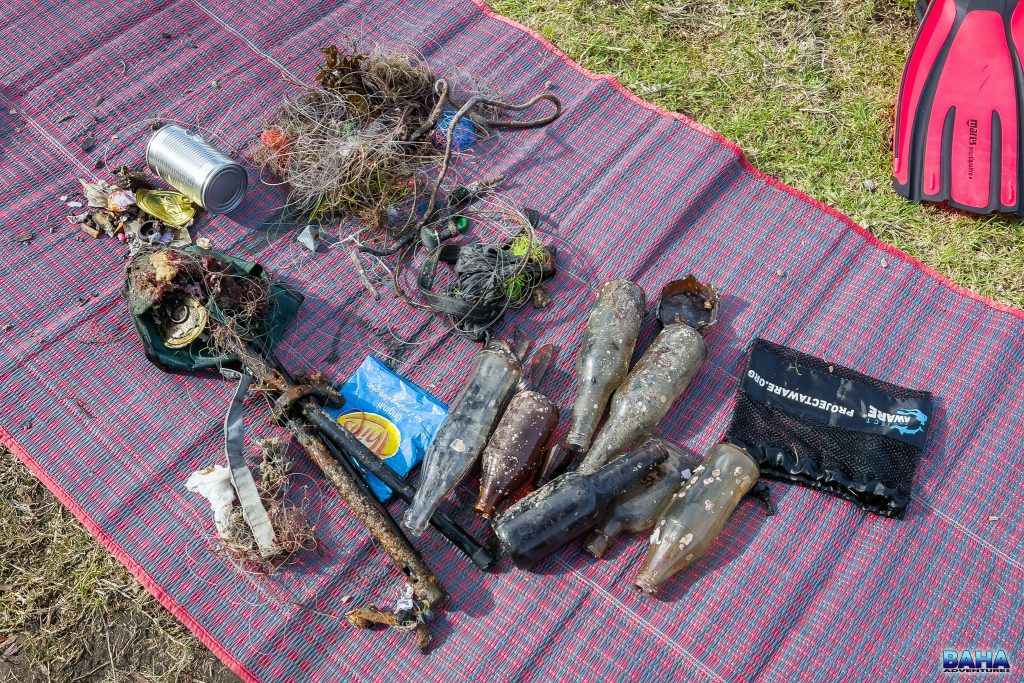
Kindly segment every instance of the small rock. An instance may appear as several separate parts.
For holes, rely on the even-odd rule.
[[[882,257],[880,261],[880,266],[884,269],[888,267],[888,262],[886,258]]]
[[[784,269],[779,268],[776,272],[776,275],[780,277],[785,277],[787,273]]]
[[[97,107],[101,106],[105,100],[104,96],[100,95],[94,101],[94,106]]]
[[[988,517],[988,521],[993,522],[998,521],[1001,517],[997,515],[989,515]]]
[[[92,167],[96,170],[99,170],[105,167],[105,161],[101,158],[97,158]]]
[[[83,207],[83,203],[79,201],[67,201],[66,204],[68,207],[75,208],[79,208]]]
[[[60,197],[60,201],[65,202],[67,202],[69,199],[69,195],[63,195]]]
[[[319,227],[315,225],[307,225],[301,230],[296,239],[297,242],[312,252],[316,251],[319,245],[320,240]]]
[[[551,90],[549,89],[553,89],[554,85],[553,81],[549,80],[545,83],[545,88]]]
[[[173,34],[172,34],[168,32],[161,32],[160,36],[165,40],[169,40],[174,38]]]
[[[55,225],[50,225],[49,228],[49,232],[52,234],[56,232],[57,228]]]
[[[10,109],[9,112],[12,115],[17,115],[17,113],[18,113],[16,109]]]
[[[158,120],[155,120],[151,122],[150,126],[152,130],[159,130],[164,125],[162,121]]]
[[[59,124],[67,121],[75,117],[72,113],[65,113],[58,118],[55,123]]]
[[[875,192],[877,188],[877,183],[871,179],[866,179],[863,184],[865,188],[868,192]]]
[[[32,232],[28,231],[24,231],[19,233],[14,236],[14,241],[20,243],[26,243],[31,241],[34,236]]]
[[[80,144],[82,151],[87,152],[91,151],[95,146],[95,139],[90,133],[82,140]]]
[[[218,80],[213,80],[210,82],[210,86],[215,89],[217,89],[221,86]]]
[[[205,237],[198,237],[195,242],[196,246],[202,249],[207,250],[212,248],[213,244],[209,238]]]

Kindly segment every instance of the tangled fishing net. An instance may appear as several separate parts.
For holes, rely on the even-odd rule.
[[[233,508],[226,532],[221,536],[213,548],[214,554],[222,554],[235,561],[262,571],[268,571],[294,560],[300,551],[317,549],[319,544],[313,528],[308,522],[301,508],[289,503],[286,498],[288,490],[292,463],[287,454],[287,443],[279,438],[259,440],[258,445],[263,454],[256,483],[260,499],[274,530],[277,553],[269,557],[262,553],[240,507]]]
[[[253,156],[263,169],[289,186],[289,208],[310,215],[310,221],[356,216],[373,228],[390,227],[389,210],[409,196],[420,175],[436,162],[439,152],[428,138],[440,114],[434,74],[423,62],[411,55],[353,52],[346,54],[333,46],[325,48],[326,62],[317,77],[319,86],[305,86],[295,95],[286,99],[262,134]]]

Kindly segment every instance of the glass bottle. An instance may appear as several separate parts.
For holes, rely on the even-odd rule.
[[[496,518],[493,527],[498,538],[517,566],[528,567],[592,528],[612,498],[640,480],[667,457],[667,451],[661,443],[651,440],[640,447],[593,473],[567,472],[521,499]]]
[[[522,364],[506,343],[495,342],[477,354],[466,385],[452,404],[447,417],[438,430],[425,455],[421,469],[420,484],[413,501],[403,517],[402,523],[412,537],[419,537],[429,524],[429,520],[440,503],[462,480],[475,464],[498,420],[522,376]]]
[[[653,528],[658,518],[682,483],[690,477],[695,464],[692,458],[676,445],[655,437],[668,451],[667,459],[643,479],[615,498],[608,507],[599,525],[588,535],[583,544],[584,549],[596,558],[601,558],[616,537],[624,533],[636,533],[645,532]]]
[[[650,432],[666,414],[700,368],[707,356],[707,346],[701,334],[686,324],[678,323],[667,326],[660,332],[612,397],[609,416],[580,465],[580,471],[593,472],[622,452],[644,435]]]
[[[548,397],[536,391],[519,391],[511,400],[482,454],[482,470],[479,499],[473,509],[488,520],[507,497],[529,481],[538,467],[542,450],[558,423],[558,409]]]
[[[693,475],[673,498],[659,519],[650,538],[646,563],[634,580],[635,587],[648,594],[654,594],[669,578],[688,567],[705,554],[744,495],[751,490],[760,475],[757,464],[744,450],[728,443],[720,443],[711,448]]]

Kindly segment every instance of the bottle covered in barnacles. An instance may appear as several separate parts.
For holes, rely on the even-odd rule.
[[[670,578],[699,560],[712,544],[741,500],[754,486],[760,474],[757,464],[743,449],[728,443],[720,443],[712,447],[686,484],[675,494],[657,522],[651,535],[645,564],[634,580],[634,586],[643,592],[653,595]]]
[[[605,508],[612,498],[640,480],[666,458],[668,454],[664,446],[655,439],[593,473],[566,472],[518,501],[495,519],[493,527],[497,537],[516,565],[523,568],[528,567],[588,531],[600,518]]]
[[[627,280],[615,280],[603,284],[598,291],[577,356],[576,370],[579,392],[574,403],[572,425],[566,437],[566,444],[582,452],[586,451],[610,397],[627,374],[646,306],[646,297],[642,288]]]
[[[522,374],[522,362],[505,342],[493,342],[475,356],[466,385],[452,404],[447,417],[438,430],[425,455],[421,469],[420,485],[413,501],[403,517],[402,523],[412,537],[419,537],[426,528],[432,515],[442,500],[464,479],[478,459],[501,414],[520,381]]]
[[[580,466],[580,471],[593,472],[623,452],[644,435],[649,433],[666,414],[700,368],[707,356],[707,345],[699,332],[685,323],[667,325],[656,337],[613,396],[609,416]]]
[[[616,538],[622,534],[644,532],[653,528],[658,518],[682,483],[691,476],[694,465],[693,459],[675,444],[653,437],[664,446],[668,454],[666,459],[643,479],[615,498],[609,506],[597,527],[584,539],[583,548],[596,558],[601,558]]]
[[[497,508],[513,493],[529,481],[538,467],[542,449],[557,425],[558,411],[554,403],[547,397],[535,391],[528,390],[518,392],[511,400],[482,454],[482,471],[479,497],[474,509],[486,519],[490,519]]]
[[[564,464],[578,454],[586,452],[612,394],[626,376],[646,309],[646,297],[643,289],[631,281],[620,279],[604,283],[597,291],[597,297],[589,317],[576,358],[576,375],[578,391],[573,408],[572,423],[563,444],[552,448],[542,468],[538,482],[543,483],[550,480]]]

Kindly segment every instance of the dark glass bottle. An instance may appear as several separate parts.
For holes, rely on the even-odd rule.
[[[655,438],[667,449],[668,455],[658,468],[651,471],[644,479],[616,497],[608,507],[599,525],[588,535],[583,544],[584,549],[597,558],[601,558],[615,538],[624,533],[640,533],[652,529],[673,495],[679,488],[682,482],[689,478],[695,465],[693,459],[675,444]]]
[[[474,510],[489,520],[507,497],[529,481],[538,467],[542,450],[558,423],[558,409],[548,397],[534,391],[521,391],[513,397],[482,454],[482,471],[479,497]]]
[[[593,473],[567,472],[517,502],[496,518],[493,527],[497,537],[516,565],[522,568],[528,567],[562,546],[577,538],[593,527],[612,498],[640,480],[666,458],[668,454],[664,446],[657,441],[652,440]]]
[[[634,580],[635,588],[652,595],[671,577],[697,561],[710,547],[745,494],[751,490],[759,477],[759,470],[754,460],[743,450],[729,443],[720,443],[711,448],[693,475],[671,501],[660,517],[650,538],[646,564]]]
[[[579,467],[580,471],[593,472],[623,452],[640,438],[651,431],[666,414],[700,368],[707,356],[707,346],[701,334],[687,324],[679,323],[666,326],[658,335],[614,394],[608,418]]]
[[[522,363],[505,343],[495,342],[477,354],[465,387],[452,404],[448,416],[439,428],[424,457],[419,488],[402,521],[410,536],[417,537],[422,534],[439,503],[457,486],[473,467],[484,448],[487,440],[522,376]]]

